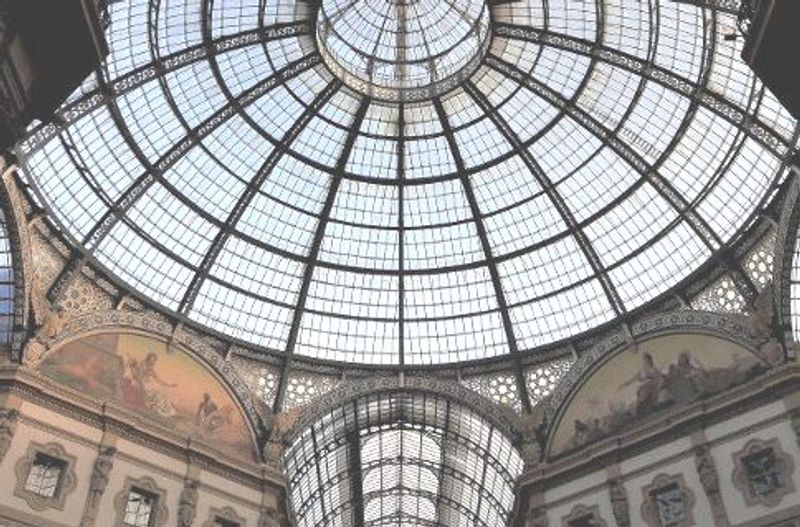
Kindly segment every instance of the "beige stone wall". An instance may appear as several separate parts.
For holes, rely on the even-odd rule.
[[[96,527],[112,527],[115,523],[118,506],[114,499],[123,492],[127,478],[150,478],[166,493],[164,502],[168,516],[164,525],[178,525],[179,500],[187,478],[199,482],[196,515],[193,525],[200,527],[211,518],[212,510],[232,509],[243,519],[243,527],[259,527],[260,516],[265,508],[284,509],[281,497],[285,484],[278,473],[249,462],[236,466],[201,461],[208,453],[176,448],[154,436],[125,437],[125,427],[116,422],[112,425],[90,409],[73,409],[66,413],[60,403],[48,404],[46,398],[28,398],[24,391],[15,390],[12,385],[0,385],[0,409],[18,409],[19,415],[10,448],[0,463],[0,526],[73,527],[81,525],[93,469],[101,445],[114,446],[116,451],[108,485],[101,499],[95,523]],[[17,479],[14,468],[26,454],[31,443],[60,445],[69,456],[74,456],[75,486],[65,497],[63,509],[36,510],[15,494]]]
[[[650,440],[643,437],[639,446],[633,441],[610,451],[598,452],[589,448],[566,459],[556,460],[533,468],[522,477],[522,494],[529,503],[522,503],[516,525],[528,527],[562,527],[571,511],[581,505],[590,508],[598,505],[601,518],[608,527],[618,527],[612,508],[608,482],[613,479],[621,481],[627,496],[630,526],[648,526],[642,514],[643,492],[659,474],[681,475],[693,498],[692,511],[695,526],[706,527],[719,525],[742,526],[800,526],[800,450],[799,439],[792,425],[792,414],[798,410],[798,392],[785,384],[774,402],[765,397],[762,404],[731,404],[724,417],[689,427],[682,434],[673,430],[666,435],[672,439],[657,438],[657,431],[669,428],[669,423],[650,424],[654,434]],[[754,440],[766,442],[774,440],[791,460],[787,469],[788,485],[794,489],[783,496],[777,504],[747,503],[742,491],[733,484],[736,466],[735,456]],[[695,459],[698,446],[707,448],[717,470],[721,499],[728,522],[713,513],[713,505],[701,482]],[[546,523],[537,523],[527,511],[535,503],[544,504]],[[800,369],[792,366],[776,375],[786,377],[800,376]],[[750,393],[752,397],[759,396],[757,388]],[[708,411],[712,410],[715,403],[710,401]]]

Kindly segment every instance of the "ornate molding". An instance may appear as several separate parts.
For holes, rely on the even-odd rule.
[[[43,511],[49,508],[63,510],[66,498],[75,488],[77,484],[77,478],[75,470],[76,457],[68,454],[62,445],[55,443],[41,444],[30,442],[26,455],[17,461],[14,469],[16,480],[14,495],[24,500],[30,508],[36,511]],[[53,497],[48,497],[25,489],[28,476],[38,454],[43,454],[58,460],[64,463],[63,469],[60,474]]]
[[[777,437],[767,441],[759,439],[752,439],[745,445],[743,449],[733,454],[735,468],[732,477],[733,485],[743,496],[745,502],[748,507],[759,505],[767,507],[777,507],[785,496],[795,491],[793,476],[795,466],[791,457],[783,451]],[[775,464],[780,479],[778,487],[773,491],[765,495],[757,494],[752,487],[745,463],[747,457],[766,450],[771,450],[775,460]]]
[[[562,527],[572,527],[576,525],[590,525],[594,527],[607,527],[607,523],[602,518],[598,504],[590,507],[579,503],[578,505],[574,506],[570,513],[561,520]],[[580,520],[586,519],[590,523],[576,523]]]
[[[642,519],[648,527],[661,527],[662,523],[658,517],[658,512],[654,498],[654,493],[662,489],[674,486],[678,489],[684,503],[686,514],[685,518],[677,522],[672,523],[670,527],[690,527],[695,525],[693,511],[695,500],[694,494],[686,484],[682,474],[671,476],[662,473],[656,476],[650,484],[642,488],[642,503],[640,511]]]
[[[719,477],[715,462],[707,446],[703,445],[695,448],[694,455],[695,465],[701,485],[709,501],[715,520],[716,525],[724,527],[729,525],[729,521],[721,494]]]
[[[150,527],[165,527],[168,517],[168,510],[166,506],[166,491],[158,486],[152,478],[146,476],[139,479],[127,477],[121,491],[117,493],[114,499],[114,506],[116,513],[116,519],[113,527],[125,527],[130,525],[124,522],[126,508],[128,501],[129,494],[134,487],[138,488],[152,494],[156,497],[156,501],[149,524]]]
[[[101,447],[94,465],[90,481],[83,517],[81,523],[81,527],[90,527],[94,525],[100,503],[108,485],[109,481],[109,476],[114,464],[114,456],[116,452],[116,448],[112,447]]]

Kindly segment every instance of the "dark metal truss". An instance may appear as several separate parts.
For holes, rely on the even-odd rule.
[[[145,158],[144,162],[147,170],[125,190],[106,213],[89,232],[83,241],[84,246],[95,246],[110,232],[113,227],[150,187],[157,181],[188,206],[213,223],[218,223],[205,212],[189,201],[176,189],[163,178],[164,173],[184,156],[192,148],[237,113],[275,87],[311,68],[319,62],[318,55],[308,55],[288,65],[244,92],[190,131],[151,165]],[[128,142],[135,149],[135,141],[131,138]],[[122,122],[119,129],[124,132],[126,128]]]
[[[626,312],[623,302],[594,248],[562,196],[552,181],[541,167],[529,150],[525,148],[520,139],[507,122],[491,104],[486,97],[471,81],[467,81],[464,86],[465,90],[486,113],[506,140],[512,145],[530,172],[548,196],[561,218],[572,234],[601,284],[610,304],[617,316],[624,316]]]
[[[282,405],[285,392],[288,374],[300,330],[300,326],[313,276],[316,263],[338,190],[341,183],[341,175],[345,168],[371,101],[368,97],[362,97],[358,109],[353,118],[348,134],[338,158],[335,170],[328,189],[326,199],[313,236],[293,317],[286,345],[283,369],[279,382],[274,410],[279,411]]]
[[[683,3],[696,6],[701,8],[705,8],[736,15],[739,11],[742,0],[671,0],[678,3]]]
[[[792,153],[793,147],[787,140],[776,133],[756,117],[707,88],[654,63],[597,42],[555,32],[505,23],[497,23],[493,26],[495,35],[552,47],[568,51],[602,61],[621,68],[662,85],[688,98],[697,100],[699,104],[733,124],[777,156],[783,160]],[[503,60],[494,57],[495,62]],[[488,56],[487,63],[493,58]]]
[[[106,83],[104,87],[96,89],[65,105],[56,111],[51,122],[41,124],[27,135],[18,145],[18,151],[24,155],[30,155],[72,124],[107,103],[107,99],[115,99],[121,97],[148,82],[184,67],[207,59],[215,55],[261,43],[302,35],[313,34],[313,22],[306,20],[296,22],[277,24],[234,34],[222,36],[209,42],[204,42],[156,59]]]
[[[436,527],[453,525],[447,521],[445,510],[454,510],[471,525],[493,527],[484,520],[479,512],[487,506],[501,515],[509,513],[509,506],[502,503],[500,496],[489,492],[486,484],[487,468],[491,466],[508,492],[512,492],[522,464],[509,440],[493,427],[487,435],[479,431],[486,423],[476,426],[454,426],[454,422],[484,420],[453,401],[422,393],[401,391],[370,394],[345,404],[313,424],[307,434],[302,434],[287,448],[285,464],[293,493],[293,506],[300,525],[307,524],[309,520],[322,527],[335,523],[335,519],[349,512],[354,526],[389,525],[384,522],[403,518],[416,524]],[[437,458],[414,455],[432,452],[422,447],[408,455],[401,440],[399,450],[375,451],[366,461],[363,453],[364,441],[387,433],[403,431],[416,432],[437,445],[440,454]],[[368,521],[364,517],[364,508],[371,500],[385,495],[411,497],[435,504],[435,519],[419,518],[411,511],[401,509]],[[406,486],[402,472],[403,468],[422,469],[438,476],[436,490]],[[399,485],[365,488],[365,475],[383,467],[396,467]],[[472,506],[453,496],[445,480],[455,481],[479,492],[479,499]],[[466,472],[457,452],[468,451],[484,462],[483,471]],[[349,488],[348,498],[335,505],[324,500],[332,489]],[[335,467],[330,464],[347,463]],[[333,462],[328,456],[337,456]],[[301,488],[307,492],[296,493]]]
[[[520,352],[514,331],[505,294],[502,285],[497,263],[494,257],[485,226],[470,178],[467,175],[464,162],[462,157],[446,112],[439,97],[435,97],[433,102],[444,132],[445,138],[450,148],[463,189],[472,214],[474,223],[479,237],[485,260],[491,279],[498,305],[508,346],[516,365],[515,374],[518,394],[526,412],[531,411],[531,405],[526,386],[525,378],[520,365]]]

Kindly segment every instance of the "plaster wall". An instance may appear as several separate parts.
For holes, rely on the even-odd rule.
[[[597,505],[602,519],[608,527],[619,527],[614,517],[607,481],[617,478],[621,481],[627,496],[631,526],[648,526],[642,515],[642,507],[646,488],[661,474],[682,477],[693,498],[692,513],[695,527],[709,527],[726,524],[714,517],[711,501],[702,486],[695,462],[695,448],[704,444],[714,461],[719,477],[721,497],[730,527],[749,527],[794,524],[785,522],[794,519],[800,520],[800,445],[788,417],[793,405],[783,400],[778,400],[709,425],[702,430],[686,434],[642,452],[631,454],[622,449],[614,462],[604,463],[586,456],[582,462],[596,468],[573,478],[555,476],[559,469],[555,465],[541,473],[546,475],[544,480],[530,480],[533,485],[543,485],[545,489],[538,498],[545,504],[548,527],[562,527],[566,516],[577,506],[582,505],[590,508]],[[795,490],[787,494],[774,506],[747,503],[742,493],[733,483],[735,464],[734,455],[755,439],[766,441],[777,439],[782,450],[792,458],[793,470],[790,477]],[[550,486],[546,480],[556,482]]]
[[[0,526],[29,525],[39,527],[74,527],[81,524],[94,465],[101,444],[115,447],[114,464],[109,476],[109,482],[98,508],[96,527],[108,527],[113,526],[117,516],[118,502],[114,499],[124,494],[127,479],[151,478],[165,493],[165,503],[168,516],[164,525],[176,525],[180,497],[187,477],[198,481],[198,500],[194,525],[201,526],[212,517],[212,512],[231,507],[243,521],[242,527],[257,527],[262,504],[280,509],[281,505],[277,489],[265,490],[269,485],[245,484],[231,473],[230,477],[218,471],[212,471],[190,461],[191,456],[175,456],[160,450],[155,442],[151,445],[127,439],[116,434],[71,417],[38,403],[13,397],[4,399],[0,397],[0,408],[18,408],[20,414],[10,446],[0,465]],[[67,454],[75,457],[76,486],[65,498],[63,510],[52,509],[35,510],[23,499],[14,495],[17,479],[14,468],[27,453],[31,442],[39,444],[57,443],[62,446]]]

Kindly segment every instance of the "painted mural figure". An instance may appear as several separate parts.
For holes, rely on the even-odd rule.
[[[224,406],[220,409],[207,392],[203,393],[203,399],[200,403],[195,417],[195,423],[204,431],[210,434],[231,422],[230,413],[234,410],[229,406]]]
[[[242,413],[223,385],[208,372],[202,364],[186,353],[168,353],[166,343],[145,336],[128,334],[105,333],[74,340],[52,351],[44,360],[40,368],[44,374],[91,397],[115,403],[146,418],[155,418],[160,426],[169,428],[182,435],[191,436],[219,448],[232,449],[246,456],[254,456],[254,446]],[[2,426],[0,426],[0,447],[2,442]]]
[[[644,353],[642,357],[642,365],[641,369],[636,376],[623,383],[620,387],[623,388],[638,382],[639,384],[636,392],[637,400],[636,407],[637,413],[642,413],[655,406],[659,401],[659,396],[666,383],[666,377],[655,365],[652,355],[648,353]]]
[[[743,349],[729,351],[729,344],[721,345],[716,353],[708,353],[708,347],[691,347],[679,344],[665,350],[652,344],[648,350],[642,350],[639,358],[631,354],[620,354],[600,372],[595,374],[598,384],[581,399],[580,410],[564,416],[569,424],[570,432],[562,437],[559,450],[567,450],[595,442],[625,429],[636,421],[653,417],[671,408],[688,404],[726,389],[731,386],[746,381],[756,375],[766,367],[751,353]],[[701,349],[705,364],[698,361],[695,356],[701,353],[689,349]],[[621,371],[625,371],[622,382],[613,382],[619,376]],[[666,337],[662,342],[670,341]]]
[[[160,387],[175,388],[177,384],[168,383],[159,377],[155,369],[157,359],[157,355],[150,351],[146,356],[145,360],[140,362],[133,358],[129,358],[128,362],[128,366],[131,373],[133,388],[135,390],[140,390],[144,397],[144,401],[147,408],[162,417],[166,418],[170,418],[174,416],[176,412],[168,396],[159,390]]]

